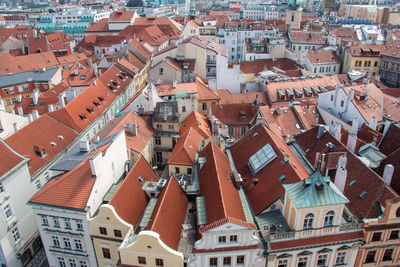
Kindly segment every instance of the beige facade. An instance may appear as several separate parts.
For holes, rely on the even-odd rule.
[[[191,165],[183,165],[173,164],[169,164],[168,167],[169,173],[173,172],[176,175],[183,174],[187,174],[187,175],[191,176],[193,172],[193,166]]]
[[[120,250],[121,266],[147,266],[154,267],[158,266],[171,267],[179,267],[184,266],[184,258],[183,254],[174,250],[170,248],[160,239],[160,235],[158,233],[151,231],[141,231],[138,235],[136,240],[133,243],[121,246]]]
[[[300,24],[302,15],[302,11],[298,10],[287,10],[286,13],[286,25],[289,25],[291,30],[299,30],[300,28]]]

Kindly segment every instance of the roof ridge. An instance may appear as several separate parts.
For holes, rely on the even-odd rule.
[[[221,198],[221,200],[223,207],[224,217],[228,219],[227,212],[224,200],[224,196],[222,188],[222,186],[221,182],[219,178],[220,176],[219,172],[219,168],[216,159],[217,159],[215,151],[217,145],[213,142],[211,142],[211,150],[215,167],[217,177],[217,181]]]

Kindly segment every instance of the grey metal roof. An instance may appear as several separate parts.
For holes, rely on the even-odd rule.
[[[197,221],[198,225],[204,225],[207,223],[207,219],[205,201],[204,196],[198,196],[197,198],[196,196],[196,201],[197,217]]]
[[[348,203],[349,201],[343,194],[330,180],[329,176],[322,176],[320,172],[317,170],[308,178],[296,183],[283,185],[289,197],[294,204],[298,208],[303,208],[323,206]]]
[[[0,76],[0,87],[4,87],[13,86],[30,82],[46,82],[50,80],[56,73],[59,69],[59,66],[54,68],[37,71],[30,71],[11,74]]]
[[[177,102],[173,101],[175,102],[157,102],[154,110],[153,117],[153,122],[170,122],[177,123],[179,120],[177,116],[178,112],[178,107]],[[164,113],[168,114],[167,115],[167,118],[168,119],[164,120]]]
[[[158,200],[157,198],[150,198],[149,202],[144,211],[141,219],[138,225],[139,225],[140,228],[145,228],[147,227],[150,220],[150,219],[155,207]]]

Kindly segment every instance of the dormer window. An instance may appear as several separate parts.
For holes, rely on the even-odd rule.
[[[85,121],[87,119],[86,114],[79,114],[80,119],[83,121]]]
[[[104,102],[106,100],[102,97],[98,97],[98,99],[102,102]]]
[[[93,102],[93,103],[96,107],[100,107],[100,103],[97,102]]]
[[[94,111],[93,107],[87,107],[86,109],[89,113],[93,113]]]
[[[44,148],[39,146],[34,146],[33,148],[34,152],[40,156],[41,157],[47,156],[46,155]]]
[[[112,80],[112,84],[115,86],[119,85],[118,84],[117,82],[113,81]]]
[[[305,216],[303,225],[303,229],[312,229],[313,227],[314,214],[310,213]]]

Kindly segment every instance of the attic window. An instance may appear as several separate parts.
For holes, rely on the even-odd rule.
[[[115,90],[115,88],[113,86],[109,85],[107,85],[110,90]]]
[[[269,144],[267,144],[264,146],[249,158],[249,165],[253,173],[254,174],[258,172],[259,171],[270,162],[277,157],[277,156],[272,148]]]
[[[80,119],[83,121],[85,121],[87,119],[86,114],[79,114]]]
[[[138,180],[139,182],[143,182],[143,178],[140,176],[139,175]]]
[[[106,100],[102,97],[98,97],[98,99],[102,102],[104,102]]]
[[[34,146],[33,149],[35,153],[42,157],[45,157],[46,155],[45,150],[44,152],[44,148],[38,146]]]
[[[50,145],[54,147],[56,146],[56,143],[54,142],[50,142]]]
[[[100,107],[100,103],[94,101],[93,103],[96,107]]]
[[[86,80],[86,75],[81,75],[80,78],[80,80]]]
[[[114,81],[110,82],[115,86],[119,85],[118,84],[118,83]]]
[[[367,191],[363,191],[360,195],[361,200],[362,199],[366,197],[365,196],[369,193]]]
[[[281,182],[286,179],[286,176],[285,175],[281,175],[279,178],[279,182],[280,180]]]
[[[57,137],[61,140],[64,140],[64,137],[61,135],[60,135]]]
[[[93,113],[94,111],[93,107],[87,107],[86,109],[89,113]]]
[[[350,181],[349,186],[351,186],[355,184],[357,180],[353,179],[355,180]]]

